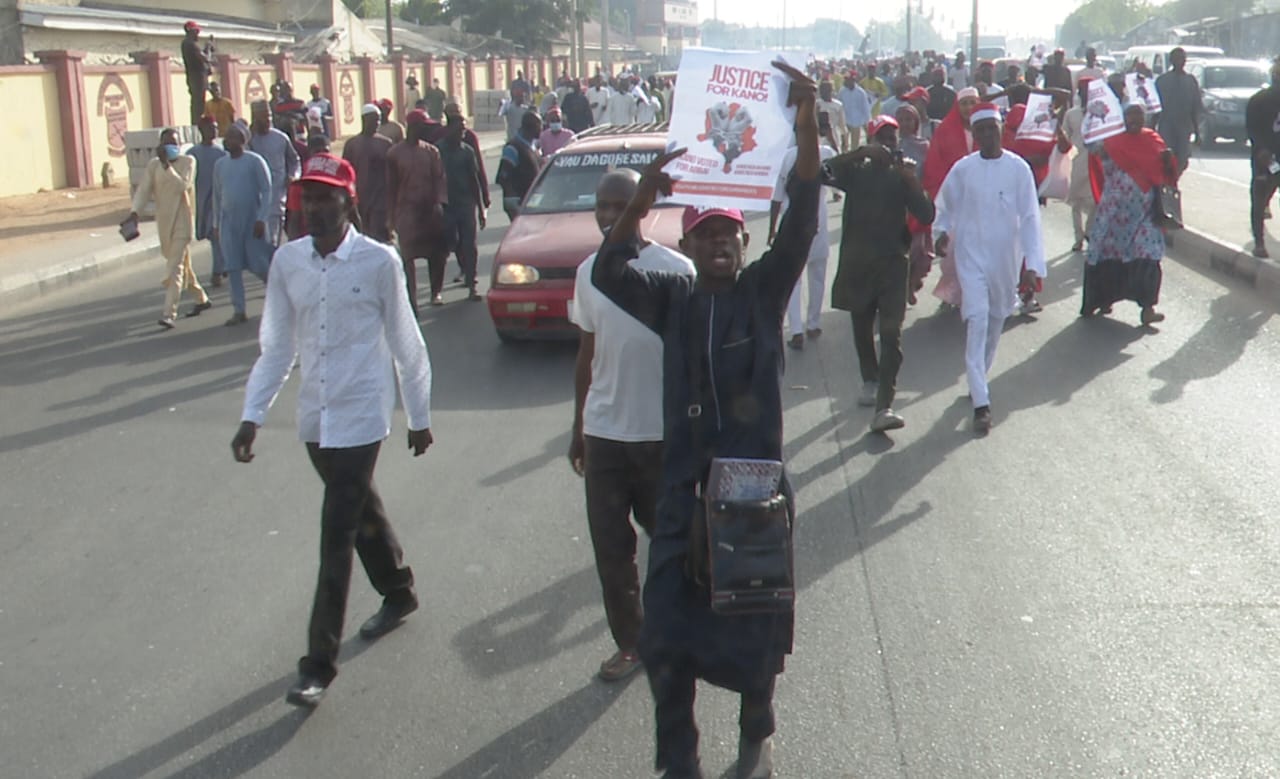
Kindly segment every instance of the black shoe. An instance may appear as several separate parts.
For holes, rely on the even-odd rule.
[[[983,406],[976,409],[974,413],[974,431],[979,434],[984,434],[990,431],[992,424],[992,414],[989,406]]]
[[[321,702],[327,690],[327,685],[317,678],[302,675],[289,690],[286,696],[286,703],[301,707],[314,708]]]
[[[770,779],[773,774],[773,746],[772,737],[767,737],[760,741],[752,742],[740,738],[738,763],[735,770],[735,779]]]
[[[212,304],[209,300],[205,302],[196,304],[192,308],[186,315],[189,318],[199,316],[202,312],[212,308]]]
[[[469,291],[468,297],[468,301],[473,302],[479,302],[484,300],[483,296],[474,288]]]
[[[402,623],[405,617],[416,610],[419,604],[416,598],[411,596],[408,600],[393,602],[384,600],[383,606],[361,626],[359,633],[360,637],[366,640],[374,640],[392,631]]]

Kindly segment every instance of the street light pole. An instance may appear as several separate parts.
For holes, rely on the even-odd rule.
[[[979,36],[979,7],[978,0],[972,0],[972,13],[970,51],[970,61],[969,63],[970,73],[973,73],[978,60]]]
[[[391,0],[386,0],[385,7],[386,15],[387,59],[390,60],[392,56],[394,45],[393,36],[392,4]]]
[[[911,11],[911,7],[913,0],[906,0],[906,43],[904,56],[909,55],[912,48],[912,32]]]
[[[611,73],[609,53],[610,0],[600,0],[601,16],[601,63],[603,72],[607,74]]]

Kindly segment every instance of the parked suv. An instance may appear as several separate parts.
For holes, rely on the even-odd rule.
[[[592,127],[549,159],[531,188],[495,254],[487,305],[498,336],[504,341],[541,338],[575,338],[578,332],[569,315],[577,267],[598,248],[603,240],[594,216],[595,192],[600,178],[609,170],[620,168],[642,169],[666,149],[666,124]],[[642,225],[647,239],[675,249],[681,237],[681,208],[659,204]]]
[[[1205,111],[1200,123],[1199,132],[1204,148],[1212,147],[1221,136],[1239,143],[1247,141],[1245,110],[1248,100],[1261,89],[1267,86],[1270,80],[1268,67],[1255,61],[1224,58],[1189,62],[1186,71],[1196,77],[1201,87]]]

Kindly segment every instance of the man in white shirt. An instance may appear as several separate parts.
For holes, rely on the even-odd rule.
[[[637,111],[637,100],[631,93],[631,87],[628,79],[619,79],[618,89],[611,94],[607,102],[607,122],[614,125],[625,125],[635,123]]]
[[[581,331],[575,374],[575,413],[569,458],[574,471],[585,479],[587,515],[608,623],[618,651],[602,663],[598,676],[605,681],[623,680],[641,666],[636,649],[643,620],[636,557],[637,538],[630,517],[648,534],[653,530],[660,487],[663,445],[663,343],[658,335],[601,293],[592,282],[595,254],[578,266],[571,317]],[[612,226],[635,194],[640,174],[625,168],[607,173],[597,186],[595,216],[602,233]],[[681,254],[638,236],[643,247],[631,264],[639,269],[694,275],[693,262]]]
[[[823,80],[819,86],[819,96],[816,106],[819,116],[826,114],[829,123],[838,138],[842,138],[846,136],[848,129],[845,107],[841,101],[834,98],[832,82]]]
[[[798,279],[793,289],[787,311],[788,331],[790,335],[788,347],[798,350],[803,349],[806,336],[813,340],[821,335],[821,315],[825,292],[825,282],[830,250],[828,228],[827,187],[822,187],[819,203],[816,234],[810,245],[804,278]],[[769,226],[769,244],[773,245],[779,216],[786,211],[790,203],[786,188],[798,156],[798,148],[792,145],[784,156],[772,197]],[[825,142],[819,142],[819,156],[823,163],[836,156],[837,152]],[[804,308],[802,290],[804,280],[808,286],[807,314],[801,314]]]
[[[317,706],[336,674],[354,550],[385,603],[359,630],[367,641],[391,631],[418,606],[412,577],[372,479],[381,442],[389,436],[396,393],[395,375],[408,419],[408,446],[418,457],[433,443],[429,417],[431,370],[424,339],[410,309],[403,266],[394,249],[361,235],[350,223],[355,214],[355,172],[347,161],[322,153],[309,159],[302,180],[302,210],[310,235],[288,243],[275,253],[259,336],[261,352],[248,379],[242,421],[231,445],[236,461],[252,462],[255,435],[299,356],[302,371],[297,412],[299,436],[326,488],[322,512],[320,571],[309,628],[308,654],[299,660],[299,677],[285,699],[294,706]]]
[[[846,132],[836,136],[841,142],[841,151],[847,152],[861,145],[863,128],[867,126],[871,120],[871,102],[868,93],[857,81],[857,73],[850,70],[839,93],[839,98],[844,110]]]
[[[970,73],[969,69],[965,64],[965,57],[963,53],[957,52],[955,59],[955,65],[949,70],[948,79],[950,84],[957,92],[960,90],[970,86]]]
[[[1037,189],[1030,168],[1019,156],[1001,152],[1001,116],[998,108],[987,102],[976,107],[970,117],[973,136],[980,150],[957,161],[945,178],[936,201],[938,212],[933,228],[939,253],[955,248],[955,266],[962,293],[961,315],[967,324],[965,358],[970,393],[974,410],[974,431],[983,435],[992,425],[987,377],[993,364],[1005,320],[1013,311],[1019,286],[1034,288],[1046,272]]]
[[[600,76],[596,76],[591,79],[591,86],[585,93],[593,114],[593,124],[598,125],[605,122],[608,104],[612,91],[608,86],[604,84]]]
[[[656,103],[653,97],[649,95],[643,83],[637,83],[633,88],[632,93],[636,102],[636,109],[635,118],[637,122],[647,124],[656,122],[659,103]]]

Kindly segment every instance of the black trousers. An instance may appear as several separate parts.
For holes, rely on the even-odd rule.
[[[1270,201],[1280,186],[1280,176],[1273,175],[1266,168],[1258,169],[1256,160],[1252,166],[1252,176],[1250,188],[1251,198],[1251,227],[1256,246],[1261,246],[1265,244],[1265,213]]]
[[[455,206],[450,205],[444,208],[445,229],[449,247],[456,255],[468,288],[475,287],[476,281],[478,258],[478,247],[477,210],[475,204]]]
[[[698,764],[698,747],[699,733],[695,721],[696,675],[689,665],[668,664],[656,669],[647,669],[652,693],[654,697],[657,726],[657,753],[656,770],[693,775]],[[757,742],[773,734],[777,728],[773,703],[776,675],[770,675],[765,685],[759,689],[742,692],[739,719],[740,736],[746,741]]]
[[[910,268],[907,262],[896,262],[886,268],[875,280],[874,288],[859,294],[857,305],[850,311],[855,345],[863,382],[878,382],[876,411],[891,408],[896,392],[896,380],[903,358],[901,342],[907,302]],[[878,317],[880,334],[880,351],[878,359],[875,346],[875,325]]]
[[[585,484],[588,521],[608,624],[618,648],[625,651],[635,651],[643,621],[638,570],[636,564],[637,536],[631,523],[631,517],[648,535],[653,533],[662,469],[662,442],[621,442],[586,435],[585,440]]]
[[[353,563],[353,551],[357,553],[374,589],[389,601],[414,598],[412,570],[403,563],[402,550],[388,521],[383,504],[372,480],[381,441],[363,446],[348,448],[322,448],[316,443],[307,443],[308,454],[325,487],[321,523],[320,565],[308,636],[308,654],[299,661],[299,672],[328,683],[337,675],[336,664],[343,628]]]
[[[191,101],[191,125],[198,125],[200,118],[204,115],[206,102],[206,94],[208,87],[208,83],[207,79],[198,81],[189,79],[188,85]],[[220,132],[226,128],[219,128]]]

